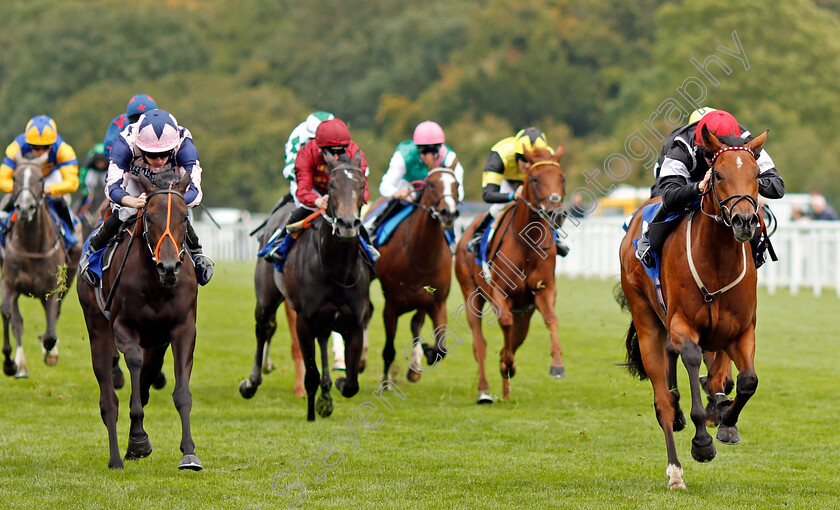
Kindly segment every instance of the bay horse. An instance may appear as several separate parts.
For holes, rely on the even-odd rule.
[[[743,407],[755,392],[758,381],[754,368],[756,309],[756,271],[746,245],[760,227],[757,206],[759,168],[755,158],[766,139],[767,132],[746,143],[727,146],[704,127],[701,133],[705,149],[714,154],[711,165],[713,175],[702,197],[699,213],[692,212],[683,218],[663,245],[660,282],[665,311],[658,301],[655,287],[635,253],[632,241],[641,235],[641,214],[636,211],[620,247],[621,285],[632,319],[626,338],[627,364],[631,373],[651,380],[656,415],[665,437],[668,461],[666,473],[669,478],[668,487],[684,489],[683,470],[677,457],[673,432],[685,425],[675,386],[675,364],[669,369],[669,357],[680,356],[687,371],[691,394],[690,418],[696,429],[690,454],[699,462],[711,461],[717,455],[714,443],[706,428],[706,419],[699,379],[702,351],[719,353],[712,365],[706,385],[710,394],[716,395],[720,424],[716,438],[726,445],[741,442],[736,424]],[[727,400],[725,388],[731,358],[738,370],[736,396],[733,401]]]
[[[18,154],[15,159],[16,167],[13,176],[14,184],[12,197],[16,219],[7,237],[0,281],[2,300],[0,307],[4,328],[4,373],[9,376],[28,377],[28,371],[22,343],[23,321],[17,300],[21,294],[39,298],[46,313],[46,329],[40,340],[44,362],[52,367],[58,363],[58,341],[56,327],[63,298],[76,273],[81,252],[81,245],[78,241],[68,250],[48,209],[44,192],[44,178],[42,166],[49,154],[45,153],[36,158],[28,158]],[[17,343],[15,357],[12,361],[9,331],[10,324]]]
[[[322,388],[317,403],[318,414],[324,418],[332,413],[333,403],[329,393],[332,383],[329,372],[328,341],[332,331],[340,332],[345,342],[346,376],[336,380],[336,387],[344,397],[350,398],[359,391],[358,376],[363,346],[364,330],[370,315],[369,286],[372,272],[362,255],[359,237],[362,226],[360,210],[364,202],[365,174],[360,168],[362,154],[358,151],[352,161],[341,160],[327,152],[324,156],[329,172],[328,204],[324,214],[313,222],[312,228],[304,229],[288,253],[283,274],[274,272],[275,281],[297,315],[296,328],[305,367],[304,385],[307,395],[307,421],[315,421],[317,388]],[[323,374],[319,374],[315,354],[315,339],[319,342]]]
[[[112,363],[117,354],[117,349],[123,353],[131,380],[129,440],[125,458],[131,460],[147,457],[152,451],[152,446],[143,424],[145,406],[148,402],[150,387],[160,372],[166,351],[171,344],[175,379],[173,399],[181,420],[180,469],[201,470],[202,465],[195,453],[195,445],[191,435],[190,418],[192,399],[189,387],[196,337],[197,281],[191,259],[187,254],[185,244],[188,216],[188,208],[183,196],[190,182],[189,173],[166,182],[162,173],[153,182],[141,175],[140,182],[147,196],[146,204],[134,224],[123,232],[113,255],[114,264],[102,272],[101,294],[81,278],[77,288],[89,335],[93,368],[100,390],[100,407],[102,419],[108,431],[110,456],[108,466],[113,469],[123,468],[117,438],[118,400],[112,380]]]
[[[269,349],[271,340],[277,329],[276,311],[286,299],[275,280],[275,267],[262,257],[258,257],[255,269],[254,282],[256,298],[255,319],[255,334],[257,342],[253,367],[249,378],[242,381],[239,387],[240,394],[247,399],[253,397],[262,381],[262,375],[273,370],[273,365],[269,358]],[[303,361],[296,329],[296,314],[285,302],[285,311],[291,339],[291,349],[295,372],[294,395],[298,397],[305,396],[303,381]],[[295,206],[292,200],[275,208],[263,227],[259,240],[259,248],[263,248],[271,235],[286,223]],[[278,279],[283,277],[279,274]]]
[[[498,321],[503,331],[504,345],[500,354],[500,368],[503,384],[503,401],[510,397],[510,380],[515,374],[514,354],[526,337],[534,310],[538,308],[550,332],[552,364],[549,374],[554,377],[564,377],[565,373],[558,333],[558,321],[554,310],[556,293],[555,280],[556,249],[551,230],[558,227],[557,220],[565,215],[562,202],[565,192],[565,177],[559,163],[563,155],[563,146],[559,145],[553,155],[548,149],[538,148],[534,152],[526,151],[524,156],[531,163],[521,197],[497,219],[496,233],[488,245],[491,261],[490,278],[486,279],[481,266],[466,248],[483,216],[477,217],[462,235],[457,247],[455,261],[455,272],[465,300],[467,321],[472,332],[474,355],[479,367],[478,403],[492,403],[484,363],[487,349],[482,330],[482,319],[487,317],[487,312],[481,312],[485,302],[489,302],[495,317],[488,324]]]
[[[399,316],[410,311],[418,310],[411,322],[412,338],[419,339],[424,316],[429,315],[433,323],[435,339],[434,347],[424,346],[429,365],[433,365],[447,353],[443,344],[447,327],[446,300],[449,294],[452,270],[452,257],[444,232],[452,227],[458,215],[458,182],[451,168],[436,168],[431,170],[422,182],[415,208],[395,229],[387,243],[380,247],[381,256],[377,264],[376,272],[381,284],[385,301],[383,316],[386,338],[383,354],[384,367],[382,381],[388,380],[390,368],[395,358],[394,342]],[[408,380],[414,382],[418,381],[422,372],[417,359],[409,361]]]

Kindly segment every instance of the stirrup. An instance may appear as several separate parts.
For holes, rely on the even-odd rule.
[[[482,273],[484,276],[485,281],[488,285],[492,285],[492,280],[491,269],[488,261],[481,260]]]
[[[651,252],[651,246],[648,244],[644,244],[646,245],[639,246],[636,255],[639,260],[648,268],[654,268],[655,262]],[[641,241],[637,244],[641,245],[643,243]]]
[[[570,250],[569,246],[567,245],[562,241],[558,239],[555,244],[556,246],[557,254],[562,257],[566,257],[568,254]]]

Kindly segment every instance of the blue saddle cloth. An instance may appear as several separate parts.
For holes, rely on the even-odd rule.
[[[402,221],[410,215],[414,211],[415,206],[411,204],[400,202],[392,214],[390,218],[386,219],[379,227],[372,237],[374,246],[378,248],[384,245]]]
[[[658,300],[663,311],[667,311],[661,289],[660,273],[661,269],[661,255],[653,250],[649,250],[654,262],[653,268],[642,264],[647,274],[654,283]],[[649,204],[643,207],[641,212],[642,218],[643,231],[645,230],[645,226],[651,223],[659,210],[663,206],[662,202],[658,202]],[[665,222],[675,221],[681,219],[683,214],[673,214],[662,220]],[[639,258],[638,249],[638,243],[642,237],[633,239],[633,244],[637,259]],[[626,222],[623,227],[626,232],[630,222]]]
[[[277,252],[280,256],[282,262],[272,261],[272,264],[279,273],[283,273],[285,264],[288,254],[297,239],[291,235],[286,235],[280,240],[282,229],[274,233],[269,239],[264,247],[258,251],[257,256],[264,257],[277,246]],[[370,266],[374,267],[376,263],[372,251],[362,235],[359,235],[363,255]]]
[[[88,255],[88,268],[99,277],[101,282],[103,272],[102,263],[104,251],[108,248],[106,246]],[[90,235],[85,241],[83,248],[83,253],[87,253],[89,248],[90,240],[99,230],[102,226],[102,222],[100,222],[97,228],[92,231]]]
[[[494,219],[484,230],[481,235],[481,239],[478,248],[477,253],[474,254],[474,259],[476,264],[480,265],[484,262],[489,262],[490,255],[488,252],[491,241],[492,241],[491,237],[492,223],[498,220]],[[552,236],[552,240],[556,243],[558,238],[558,234],[556,230],[550,229]]]

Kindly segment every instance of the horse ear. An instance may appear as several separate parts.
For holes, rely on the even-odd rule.
[[[564,155],[564,146],[562,143],[557,146],[555,153],[553,157],[553,161],[558,162],[561,160]]]
[[[185,171],[178,181],[175,187],[176,190],[183,194],[185,193],[191,182],[191,174]]]
[[[334,168],[336,165],[338,160],[338,156],[334,155],[329,151],[323,150],[322,152],[325,162],[329,168]]]
[[[453,171],[455,169],[459,162],[459,159],[456,157],[448,168]]]
[[[714,153],[724,147],[717,137],[708,130],[707,126],[703,125],[701,132],[701,136],[703,141],[703,146],[710,152]]]
[[[747,149],[748,147],[755,155],[761,149],[766,140],[767,136],[770,130],[768,129],[760,135],[752,140],[746,144]]]
[[[355,166],[361,168],[362,157],[362,153],[361,150],[357,150],[355,154],[354,155],[352,162]]]
[[[153,185],[149,179],[141,172],[139,174],[139,181],[144,191],[148,193],[154,189],[155,189]]]

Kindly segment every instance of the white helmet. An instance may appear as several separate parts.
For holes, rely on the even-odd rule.
[[[322,121],[334,119],[334,114],[324,111],[317,111],[310,114],[307,118],[305,122],[306,129],[310,136],[310,138],[314,138],[318,127]]]
[[[181,140],[179,127],[175,118],[169,113],[163,110],[152,110],[142,115],[138,121],[138,129],[135,143],[137,147],[144,152],[157,153],[169,151],[177,147]]]

